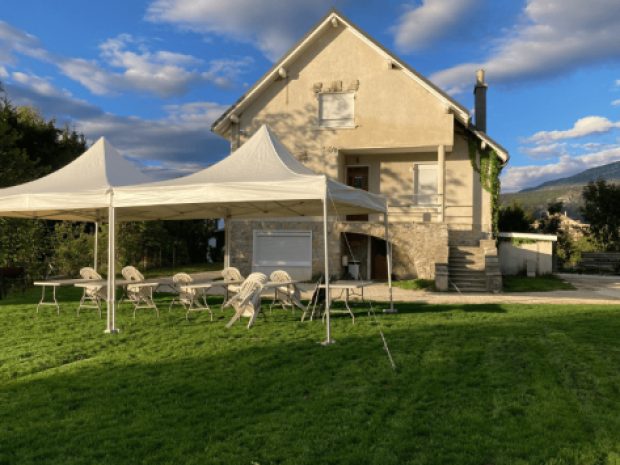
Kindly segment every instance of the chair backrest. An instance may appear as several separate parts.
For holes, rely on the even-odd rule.
[[[223,270],[222,273],[224,280],[229,281],[241,280],[245,279],[243,277],[237,268],[232,267],[228,267]]]
[[[192,296],[197,292],[195,289],[189,290],[183,290],[181,285],[185,284],[192,283],[193,279],[188,274],[184,273],[179,273],[175,275],[174,274],[173,279],[174,283],[179,285],[179,298],[181,302],[186,303],[190,303]]]
[[[292,281],[292,279],[288,273],[286,271],[282,270],[278,270],[273,272],[270,276],[270,280],[273,282],[287,282]]]
[[[80,270],[80,274],[82,278],[90,280],[98,280],[102,279],[101,275],[98,274],[93,268],[89,267],[85,267]]]
[[[122,269],[122,274],[125,279],[130,280],[136,281],[140,281],[144,280],[144,277],[135,267],[131,266],[127,266]]]
[[[243,300],[252,294],[256,292],[260,292],[267,283],[269,279],[267,276],[262,273],[253,273],[242,283],[239,293],[239,300]]]
[[[179,273],[175,275],[174,275],[173,279],[174,283],[181,283],[181,284],[185,283],[189,283],[193,282],[193,280],[188,274],[184,273]]]

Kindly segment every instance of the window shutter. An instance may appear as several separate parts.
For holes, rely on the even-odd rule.
[[[254,251],[254,266],[312,266],[312,259],[311,232],[263,232],[255,231],[256,239]]]
[[[414,171],[414,204],[419,205],[438,205],[438,167],[435,165],[416,165],[416,169]]]
[[[354,92],[346,92],[344,93],[325,93],[319,94],[319,126],[324,127],[354,127]]]

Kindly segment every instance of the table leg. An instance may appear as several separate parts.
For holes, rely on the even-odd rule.
[[[53,298],[57,308],[57,312],[59,315],[60,311],[60,307],[56,299],[56,286],[54,286],[53,289]]]
[[[46,286],[44,284],[42,287],[42,297],[37,307],[36,313],[37,312],[38,313],[39,312],[39,308],[41,304],[43,304],[45,296],[45,290]]]
[[[346,288],[345,293],[345,304],[352,318],[353,322],[354,325],[355,321],[355,318],[353,313],[349,306],[348,301],[349,303],[349,290],[350,289]]]

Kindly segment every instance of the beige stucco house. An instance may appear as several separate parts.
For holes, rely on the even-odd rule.
[[[393,273],[397,279],[423,278],[436,280],[444,288],[448,279],[462,290],[493,290],[502,285],[492,233],[492,196],[481,184],[481,178],[470,162],[468,140],[476,142],[478,167],[481,150],[494,150],[502,167],[509,159],[507,151],[486,135],[486,86],[483,73],[479,72],[476,87],[476,126],[472,124],[469,111],[369,36],[336,10],[332,10],[212,125],[212,131],[231,141],[231,151],[236,150],[265,123],[296,157],[315,172],[327,174],[332,179],[385,196],[389,203],[390,240],[394,264]],[[276,263],[301,279],[324,270],[322,218],[302,218],[296,217],[265,221],[229,221],[230,248],[228,263],[247,274],[253,270],[269,270]],[[358,261],[362,278],[387,278],[382,214],[366,216],[333,218],[329,226],[331,259],[329,268],[345,273],[344,263],[354,258]]]

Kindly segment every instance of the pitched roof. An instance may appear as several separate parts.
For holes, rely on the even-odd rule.
[[[410,77],[432,94],[444,102],[459,121],[467,127],[471,126],[471,115],[466,108],[408,65],[408,64],[382,45],[334,8],[333,8],[277,62],[223,114],[212,124],[211,129],[216,134],[223,135],[230,123],[230,115],[241,112],[279,76],[279,69],[294,61],[326,28],[331,27],[331,21],[335,19],[343,24],[372,48],[393,62],[396,67],[400,68]],[[473,131],[476,135],[491,145],[501,153],[502,158],[508,161],[508,152],[487,136],[483,137],[481,131]]]

